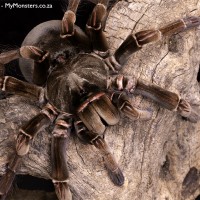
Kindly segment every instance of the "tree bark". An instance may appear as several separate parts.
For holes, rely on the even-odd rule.
[[[139,108],[144,109],[152,108],[154,117],[148,121],[132,121],[122,116],[118,125],[108,127],[105,134],[105,139],[108,143],[125,176],[125,184],[121,187],[114,186],[108,177],[101,157],[93,146],[81,144],[79,140],[73,135],[69,139],[66,152],[70,177],[69,184],[75,200],[85,199],[90,200],[105,200],[109,199],[118,200],[194,200],[200,193],[200,122],[192,123],[179,116],[176,112],[172,112],[162,108],[152,101],[139,95],[135,95],[131,102]],[[188,31],[146,46],[140,51],[134,54],[124,68],[123,73],[127,75],[133,75],[156,84],[166,89],[177,93],[190,102],[199,113],[200,105],[199,84],[197,80],[197,74],[199,70],[200,31],[196,28]],[[107,38],[113,52],[130,33],[152,28],[158,28],[166,24],[187,16],[199,16],[200,2],[196,0],[171,0],[165,1],[159,0],[142,0],[132,1],[119,1],[110,13],[106,28]],[[0,175],[5,173],[6,165],[15,150],[15,138],[20,126],[38,113],[40,109],[35,103],[26,98],[15,96],[0,101]],[[33,142],[29,154],[24,157],[22,166],[18,172],[20,174],[28,174],[49,179],[51,175],[50,150],[51,127],[39,133]]]

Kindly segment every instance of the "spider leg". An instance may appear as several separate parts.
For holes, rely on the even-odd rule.
[[[42,50],[37,47],[33,46],[22,46],[21,48],[14,50],[13,50],[6,52],[0,54],[0,62],[1,66],[2,66],[12,61],[13,60],[20,58],[32,59],[37,62],[41,62],[45,60],[48,55],[49,55],[48,52],[46,52]]]
[[[47,77],[47,73],[49,65],[48,60],[49,53],[38,48],[39,47],[31,46],[22,46],[21,48],[3,53],[0,54],[0,77],[4,76],[4,71],[5,65],[13,60],[21,58],[30,59],[34,60],[34,67],[32,80],[29,80],[36,84],[41,85],[45,82],[44,77]],[[23,69],[21,70],[25,71],[28,69]],[[28,70],[30,70],[29,67]]]
[[[191,106],[189,102],[184,99],[180,99],[177,109],[177,112],[182,116],[189,120],[189,121],[193,123],[197,123],[200,119],[200,115],[197,110],[196,112],[195,109]]]
[[[110,97],[112,101],[119,109],[124,115],[133,120],[147,120],[151,119],[152,115],[152,111],[150,110],[142,110],[134,107],[129,100],[128,96],[124,93],[126,92],[112,92],[110,95]]]
[[[124,178],[123,174],[116,161],[114,157],[110,151],[108,146],[104,139],[97,133],[92,132],[87,130],[87,129],[81,120],[76,120],[74,124],[75,126],[76,133],[81,140],[88,144],[92,144],[98,149],[102,156],[103,156],[106,168],[108,172],[108,174],[110,178],[115,185],[120,186],[124,184]]]
[[[55,187],[55,190],[59,200],[70,200],[72,199],[72,195],[69,189],[69,187],[67,181],[69,176],[67,168],[66,151],[66,143],[69,136],[71,132],[71,127],[72,123],[71,120],[70,115],[64,114],[60,115],[59,115],[55,122],[55,126],[53,132],[53,136],[51,146],[51,152],[52,172],[52,180]]]
[[[195,111],[187,101],[183,99],[177,94],[169,91],[149,82],[142,80],[138,80],[137,81],[135,77],[128,76],[118,75],[117,76],[113,76],[109,78],[108,79],[108,83],[107,85],[108,89],[113,89],[119,91],[124,91],[128,93],[126,94],[133,94],[133,93],[142,95],[151,99],[158,103],[161,106],[169,110],[174,111],[178,111],[178,112],[181,116],[185,117],[190,121],[195,123],[196,122],[200,119],[200,115]]]
[[[134,34],[131,33],[124,41],[120,46],[115,52],[114,55],[109,57],[105,60],[107,65],[111,70],[115,72],[120,70],[127,61],[130,56],[134,53],[142,49],[143,45],[145,45],[152,42],[155,42],[162,39],[162,37],[167,36],[181,32],[185,31],[198,26],[200,25],[200,17],[187,17],[182,19],[181,19],[159,29],[155,30],[152,29],[148,30],[141,31]]]
[[[4,65],[15,59],[21,58],[22,57],[28,59],[34,59],[35,63],[40,63],[44,61],[47,57],[48,53],[43,51],[36,47],[32,46],[24,46],[19,49],[10,51],[3,53],[0,54],[0,66],[1,68],[0,73],[1,71],[0,78],[0,88],[2,91],[19,94],[24,96],[33,97],[39,100],[41,103],[44,102],[44,90],[40,87],[34,85],[8,76],[4,76]]]
[[[65,12],[61,22],[61,28],[60,37],[64,39],[67,38],[67,40],[71,40],[70,41],[78,46],[81,46],[86,52],[90,52],[91,50],[91,46],[90,41],[88,37],[79,27],[75,25],[76,18],[76,14],[77,10],[80,0],[70,0],[68,1],[69,3],[67,9],[67,11]]]
[[[57,113],[53,107],[49,104],[47,104],[42,110],[39,114],[34,117],[26,124],[20,129],[16,140],[16,152],[14,158],[9,162],[8,167],[6,172],[3,176],[0,181],[0,197],[5,198],[11,186],[15,176],[16,172],[19,168],[20,167],[21,159],[28,153],[30,145],[30,143],[41,129],[46,127],[52,123],[57,115]]]
[[[99,2],[94,8],[92,13],[87,23],[86,27],[86,31],[89,36],[92,43],[93,49],[93,51],[97,54],[102,57],[107,57],[109,54],[109,48],[107,40],[103,31],[104,27],[105,20],[107,13],[107,6],[109,1],[107,0],[101,0],[97,1]]]
[[[61,23],[61,35],[60,33],[61,38],[64,38],[72,36],[75,34],[75,25],[76,17],[76,13],[80,0],[69,0],[68,6],[67,10],[64,15]]]
[[[46,79],[48,75],[49,63],[49,52],[43,50],[35,46],[22,46],[20,49],[20,54],[22,58],[26,58],[22,61],[24,62],[24,66],[20,66],[20,68],[23,74],[28,81],[41,86],[46,82]],[[32,68],[32,69],[30,69],[30,62],[25,63],[28,60],[24,60],[26,59],[32,59],[34,62]],[[30,76],[30,70],[31,70],[33,71],[31,77]]]
[[[10,93],[12,93],[24,96],[33,98],[37,100],[41,103],[43,103],[45,100],[44,93],[44,89],[41,87],[37,86],[33,84],[28,83],[24,81],[19,80],[13,77],[7,76],[3,77],[0,77],[0,90]]]
[[[182,116],[186,118],[190,121],[194,123],[195,123],[200,119],[200,115],[195,111],[189,103],[189,102],[184,99],[183,99],[177,94],[173,92],[171,92],[156,85],[151,83],[147,83],[147,82],[142,80],[138,80],[135,92],[142,95],[150,98],[155,101],[160,105],[165,108],[169,110],[176,111]]]
[[[108,171],[108,173],[111,179],[115,185],[122,186],[124,183],[124,178],[123,174],[116,161],[114,157],[111,153],[107,144],[103,138],[99,136],[100,137],[98,137],[92,141],[91,142],[99,151],[102,155],[104,158],[105,165]]]
[[[75,120],[74,124],[77,136],[83,141],[88,144],[92,144],[99,149],[99,152],[103,155],[105,162],[106,167],[109,175],[114,184],[120,186],[124,183],[124,177],[120,169],[110,151],[107,144],[101,136],[105,131],[105,125],[116,125],[119,121],[119,113],[116,107],[112,103],[107,95],[103,92],[100,92],[89,96],[86,101],[81,104],[77,110],[77,114],[79,118]]]

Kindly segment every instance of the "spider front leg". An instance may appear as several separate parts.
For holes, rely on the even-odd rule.
[[[98,3],[93,10],[93,11],[87,23],[86,27],[86,31],[89,36],[92,43],[93,49],[94,52],[98,55],[102,57],[107,57],[109,54],[109,48],[107,40],[103,31],[104,25],[106,19],[108,0],[99,0]]]
[[[132,33],[128,36],[116,51],[115,51],[114,55],[109,57],[105,60],[107,65],[110,69],[111,70],[115,72],[120,70],[127,61],[130,56],[134,53],[142,49],[143,46],[149,43],[158,41],[162,39],[162,37],[171,35],[191,29],[200,25],[200,17],[186,17],[168,25],[160,28],[161,29],[153,30],[153,29],[141,31],[134,34]]]
[[[104,159],[106,168],[111,179],[115,185],[121,186],[124,182],[124,177],[118,165],[110,151],[108,146],[105,141],[101,136],[105,131],[106,128],[105,125],[116,125],[119,121],[119,113],[115,106],[111,102],[107,95],[101,91],[100,93],[94,94],[88,97],[87,100],[80,105],[77,111],[77,114],[80,119],[78,119],[74,122],[76,133],[81,140],[88,144],[93,144],[99,151],[102,155]]]
[[[103,156],[104,160],[105,166],[108,172],[108,174],[110,178],[115,185],[120,186],[124,184],[124,176],[114,157],[110,151],[108,146],[105,140],[97,133],[96,133],[89,131],[88,130],[85,126],[82,121],[78,120],[76,120],[74,124],[75,126],[77,136],[85,143],[94,145],[99,151],[102,156]]]
[[[25,125],[20,129],[17,137],[16,144],[16,152],[14,158],[9,162],[8,167],[6,172],[3,176],[0,181],[0,195],[2,199],[4,199],[9,191],[10,188],[14,179],[16,173],[20,166],[21,161],[22,157],[26,155],[28,153],[30,145],[31,142],[39,131],[44,128],[50,125],[54,120],[57,115],[57,113],[53,107],[49,104],[47,104],[38,115],[34,117]]]
[[[139,94],[149,98],[153,100],[159,104],[161,106],[169,110],[173,111],[177,111],[181,116],[185,117],[190,121],[195,123],[196,122],[200,119],[200,115],[195,111],[187,101],[183,99],[177,94],[169,91],[149,82],[142,80],[138,80],[137,81],[135,77],[128,76],[118,75],[117,76],[113,76],[108,78],[108,88],[120,91],[124,91],[128,94]]]
[[[62,114],[57,117],[57,118],[55,122],[55,126],[53,132],[53,136],[51,144],[51,153],[52,173],[52,180],[55,187],[55,190],[59,200],[70,200],[72,199],[72,195],[69,189],[68,183],[67,183],[69,175],[68,172],[67,168],[66,151],[66,143],[69,136],[71,132],[72,124],[71,120],[70,115],[66,114]]]

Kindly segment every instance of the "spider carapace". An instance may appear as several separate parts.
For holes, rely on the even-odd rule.
[[[189,17],[181,19],[165,26],[157,30],[146,30],[135,33],[131,33],[118,48],[113,55],[110,53],[108,44],[104,34],[103,25],[106,21],[108,0],[99,0],[97,5],[95,6],[84,31],[75,25],[77,8],[80,0],[69,0],[68,7],[62,20],[47,21],[33,28],[26,37],[20,49],[7,52],[0,54],[0,89],[6,92],[22,95],[34,99],[40,103],[41,107],[41,112],[39,113],[19,129],[16,141],[16,152],[9,164],[6,172],[0,182],[0,194],[2,199],[6,198],[22,158],[28,153],[31,142],[38,132],[43,128],[53,124],[51,148],[51,154],[52,172],[51,177],[54,184],[57,196],[61,200],[68,200],[72,199],[72,195],[68,183],[69,174],[67,168],[67,161],[65,153],[67,139],[73,130],[84,143],[93,145],[97,148],[104,158],[105,165],[109,176],[115,185],[120,186],[124,184],[124,176],[104,139],[103,135],[107,126],[117,124],[122,114],[134,120],[146,120],[151,119],[152,113],[150,110],[140,110],[130,103],[129,98],[136,93],[150,98],[163,107],[169,110],[178,112],[181,116],[185,117],[192,122],[199,120],[199,115],[193,110],[191,105],[177,94],[164,89],[158,86],[143,80],[139,80],[132,76],[126,76],[119,73],[124,66],[130,56],[135,52],[141,49],[143,45],[160,40],[164,36],[173,34],[190,29],[199,25],[200,21],[200,17]],[[19,59],[21,70],[27,82],[21,81],[9,76],[4,76],[4,65],[15,59]]]

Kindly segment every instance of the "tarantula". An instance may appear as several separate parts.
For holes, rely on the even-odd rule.
[[[142,110],[135,108],[130,102],[128,98],[137,93],[150,98],[156,102],[161,106],[172,111],[176,110],[181,116],[186,117],[190,122],[195,122],[199,119],[199,115],[194,111],[189,103],[177,94],[166,90],[156,85],[149,83],[144,80],[138,80],[132,76],[125,76],[119,73],[129,58],[133,53],[142,49],[143,45],[160,40],[164,36],[173,34],[193,28],[200,25],[200,17],[189,17],[181,19],[157,30],[144,30],[128,36],[112,56],[104,33],[103,26],[105,22],[107,13],[107,8],[109,0],[99,0],[97,5],[94,8],[84,31],[75,25],[77,8],[79,4],[80,0],[69,0],[68,8],[62,20],[54,20],[45,22],[32,29],[25,39],[21,48],[0,54],[0,87],[2,91],[22,95],[34,99],[40,103],[42,107],[41,112],[31,119],[27,124],[20,128],[16,141],[16,152],[14,158],[10,161],[6,172],[0,182],[0,195],[4,200],[11,186],[21,160],[28,153],[30,144],[38,132],[43,128],[53,124],[51,151],[52,173],[51,177],[54,184],[57,196],[61,200],[70,200],[72,197],[67,181],[69,176],[67,168],[67,162],[65,154],[66,142],[70,134],[74,131],[80,140],[88,144],[92,144],[97,148],[104,158],[105,164],[110,178],[115,185],[120,186],[124,184],[124,176],[117,163],[111,153],[102,135],[108,125],[114,125],[118,123],[120,118],[120,112],[131,119],[136,120],[138,119],[145,120],[151,119],[152,113],[150,110]],[[4,65],[15,59],[19,59],[22,73],[28,82],[21,81],[9,76],[4,76]]]

